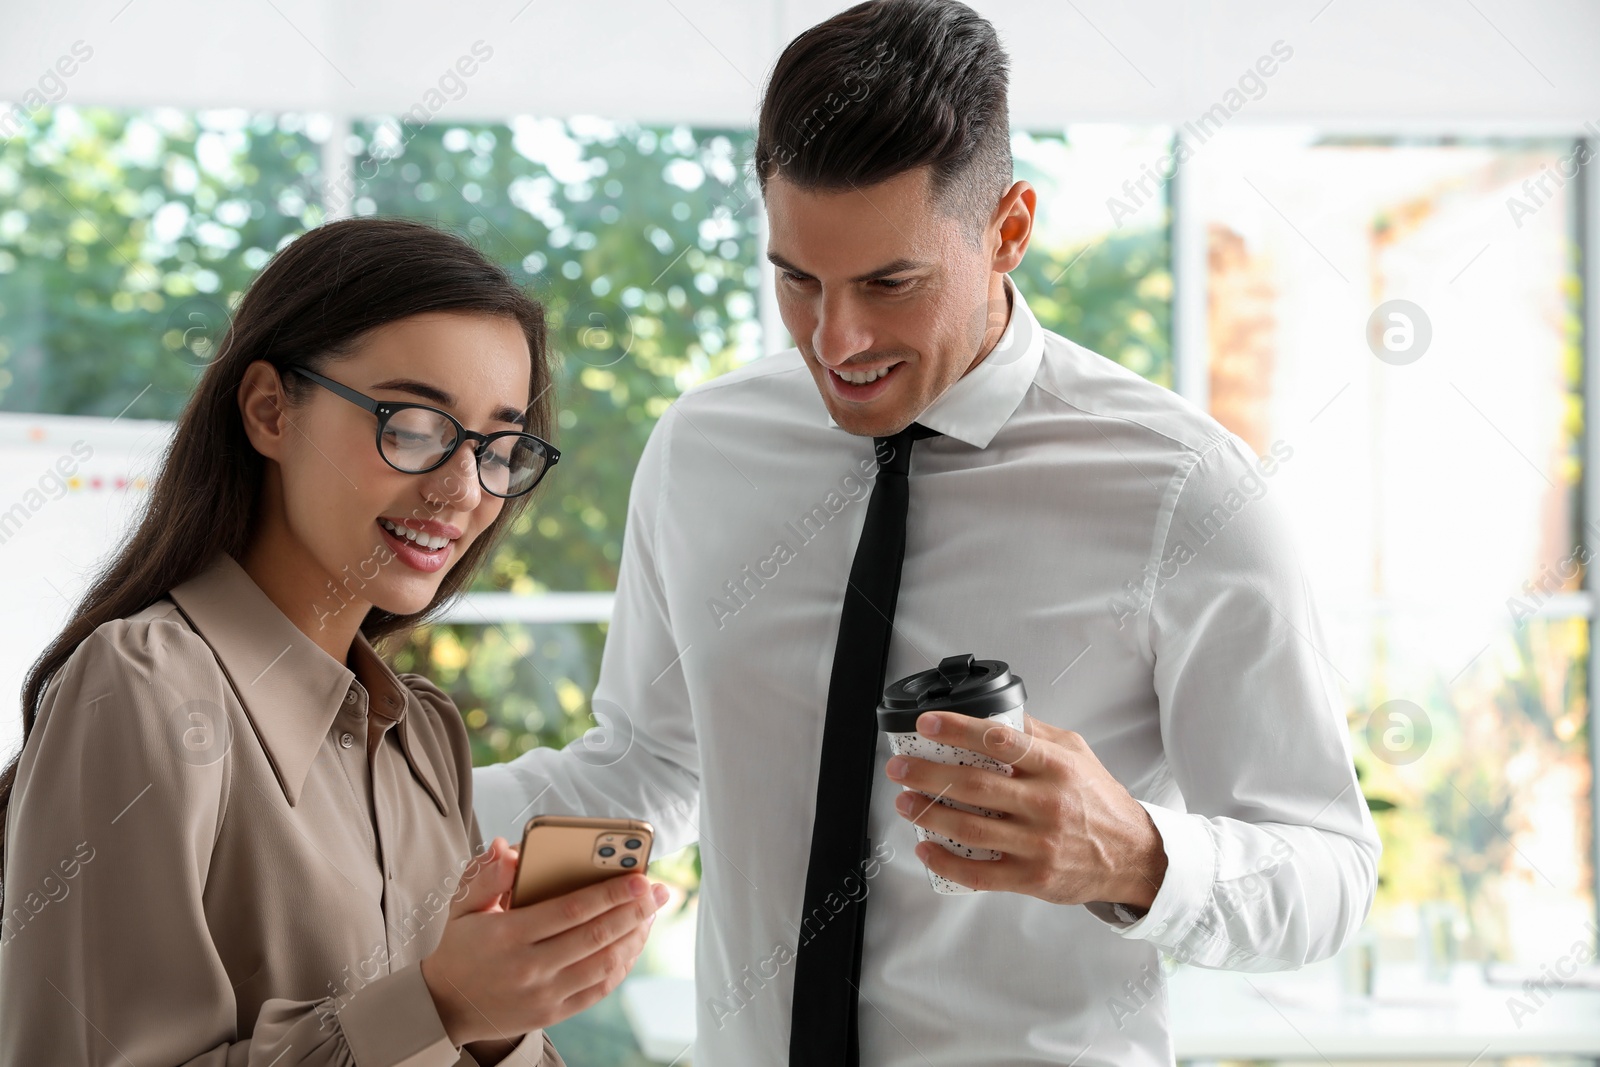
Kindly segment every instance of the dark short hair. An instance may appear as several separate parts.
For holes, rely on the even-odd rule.
[[[980,231],[1013,178],[1008,115],[1008,59],[991,24],[967,6],[954,0],[867,0],[801,33],[786,47],[774,67],[761,104],[754,158],[755,171],[763,192],[774,174],[805,188],[840,189],[865,187],[927,165],[934,198]]]

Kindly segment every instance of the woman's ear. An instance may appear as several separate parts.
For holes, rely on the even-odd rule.
[[[277,369],[268,361],[256,360],[246,368],[237,396],[245,431],[255,450],[265,457],[281,461],[286,436],[290,429],[287,398]]]

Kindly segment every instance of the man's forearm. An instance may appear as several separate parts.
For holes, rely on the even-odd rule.
[[[647,819],[656,827],[656,852],[664,854],[695,840],[699,785],[694,771],[652,753],[647,746],[636,741],[626,749],[626,757],[600,763],[576,742],[563,749],[534,748],[508,762],[474,768],[473,806],[485,840],[497,834],[519,843],[526,819],[536,813],[576,814]]]

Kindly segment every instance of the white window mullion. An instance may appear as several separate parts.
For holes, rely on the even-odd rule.
[[[1582,321],[1584,412],[1584,462],[1578,509],[1585,526],[1579,530],[1579,541],[1592,547],[1600,544],[1594,532],[1597,525],[1596,502],[1600,500],[1600,435],[1594,427],[1595,412],[1600,412],[1600,310],[1600,212],[1600,167],[1592,162],[1582,169],[1582,180],[1574,189],[1577,206],[1584,301]],[[1593,658],[1596,639],[1600,639],[1600,620],[1592,614],[1589,621],[1589,661],[1587,675],[1589,719],[1589,753],[1592,767],[1590,795],[1592,836],[1591,870],[1600,870],[1600,787],[1600,741],[1596,737],[1596,709],[1600,704],[1600,671],[1596,671]],[[1585,566],[1584,587],[1592,603],[1600,589],[1600,570],[1593,559]],[[1591,160],[1600,142],[1593,138],[1582,138],[1588,145]],[[1600,919],[1600,886],[1592,886],[1595,895],[1596,915]]]
[[[1192,163],[1177,168],[1169,184],[1171,251],[1171,271],[1173,282],[1171,337],[1174,387],[1177,392],[1203,410],[1209,410],[1209,362],[1207,322],[1207,275],[1206,234],[1195,197],[1196,182],[1185,172]]]

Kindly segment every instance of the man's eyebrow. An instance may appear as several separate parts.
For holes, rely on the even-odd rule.
[[[926,267],[926,263],[906,258],[901,258],[850,280],[857,282],[867,282],[876,280],[906,271]],[[767,255],[770,262],[780,269],[797,274],[809,276],[807,272],[792,264],[779,254],[769,251]]]
[[[425,382],[404,378],[388,380],[374,384],[371,389],[390,389],[411,394],[419,398],[447,408],[455,407],[455,399],[451,394]],[[524,428],[527,423],[525,415],[516,409],[509,406],[502,406],[494,411],[491,416],[492,421],[504,422]]]

